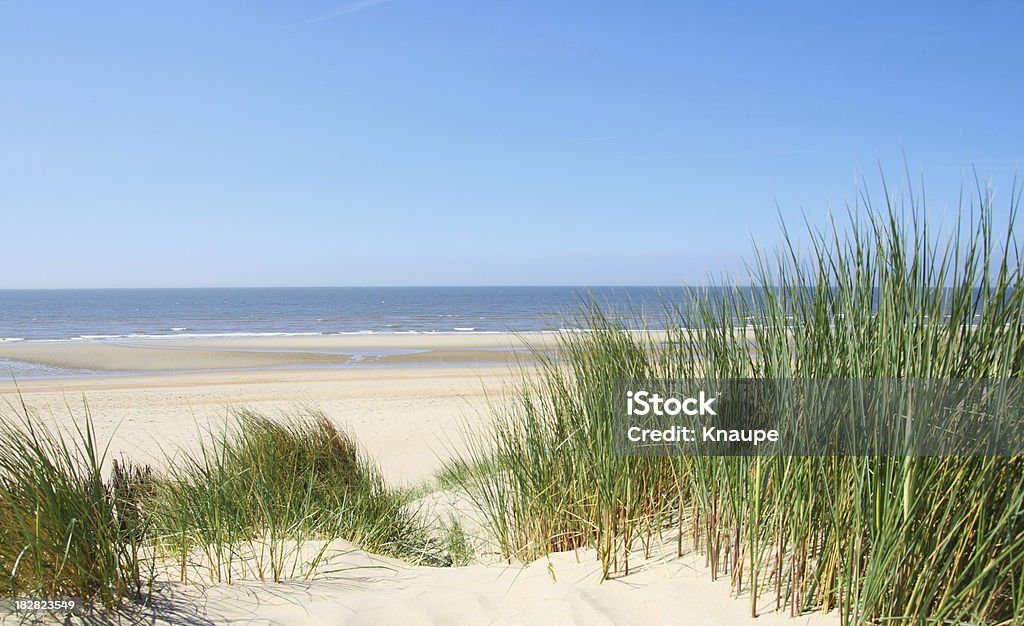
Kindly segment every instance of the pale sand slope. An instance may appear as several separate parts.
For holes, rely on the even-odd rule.
[[[600,570],[593,552],[559,553],[525,567],[476,565],[462,568],[421,568],[354,550],[336,553],[319,570],[329,572],[310,581],[294,580],[276,584],[248,582],[215,585],[203,590],[175,585],[165,591],[155,607],[156,619],[147,610],[145,624],[243,624],[311,626],[401,624],[483,624],[612,626],[618,624],[684,625],[830,626],[839,622],[835,615],[810,614],[791,619],[786,611],[774,612],[774,601],[765,599],[760,616],[752,619],[749,597],[730,597],[728,580],[711,581],[700,556],[637,559],[630,576],[600,582]]]

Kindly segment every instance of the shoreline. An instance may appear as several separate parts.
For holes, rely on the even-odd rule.
[[[44,379],[73,379],[164,374],[197,374],[214,371],[235,372],[310,369],[359,369],[399,367],[476,366],[506,365],[529,358],[530,350],[554,348],[561,334],[533,333],[439,333],[435,334],[370,334],[304,336],[224,337],[197,339],[153,339],[74,341],[33,341],[0,343],[0,362],[6,362],[14,379],[22,381]]]

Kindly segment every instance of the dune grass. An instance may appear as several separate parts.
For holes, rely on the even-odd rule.
[[[138,600],[148,594],[153,566],[141,550],[146,532],[146,521],[134,512],[136,472],[122,463],[112,481],[104,481],[102,472],[106,451],[100,448],[88,420],[83,428],[68,434],[49,430],[24,416],[18,421],[0,420],[0,596],[72,596],[113,608],[124,599]]]
[[[921,206],[900,207],[887,195],[881,211],[867,205],[844,225],[808,229],[809,250],[801,250],[789,234],[775,251],[758,251],[749,267],[749,284],[692,291],[688,306],[672,308],[666,337],[626,331],[595,303],[578,320],[593,332],[564,334],[560,360],[538,353],[540,375],[524,375],[512,402],[446,475],[458,478],[483,511],[506,557],[528,561],[553,551],[589,547],[597,550],[607,577],[628,574],[631,556],[648,552],[656,538],[701,551],[712,572],[749,598],[751,613],[779,609],[794,613],[837,609],[844,623],[1024,624],[1024,460],[1019,457],[630,457],[615,453],[611,436],[613,383],[618,379],[783,378],[800,379],[1019,378],[1024,366],[1024,299],[1014,227],[1018,197],[1014,196],[1006,224],[996,225],[990,196],[984,196],[951,228],[941,233],[930,227]]]
[[[200,554],[212,581],[229,580],[239,567],[249,569],[260,579],[280,580],[284,576],[294,576],[299,566],[305,576],[312,573],[323,553],[303,561],[301,557],[303,541],[345,539],[369,551],[428,565],[444,564],[444,556],[426,528],[407,507],[406,498],[386,487],[376,467],[361,454],[353,440],[317,410],[277,421],[247,409],[236,413],[236,427],[203,444],[197,454],[183,456],[171,464],[156,489],[152,503],[151,522],[160,547],[182,559],[181,578],[186,579],[190,560]]]
[[[421,520],[406,493],[388,488],[374,464],[361,453],[354,440],[316,409],[276,419],[246,409],[235,412],[233,426],[201,443],[198,450],[171,456],[161,473],[123,459],[106,462],[106,450],[100,449],[87,412],[83,427],[66,432],[47,429],[22,406],[16,417],[0,419],[0,573],[0,596],[70,597],[113,610],[127,602],[147,603],[159,572],[176,571],[181,582],[230,582],[239,578],[273,581],[315,575],[337,539],[345,540],[365,550],[425,565],[446,566],[469,558],[460,526],[434,530]]]

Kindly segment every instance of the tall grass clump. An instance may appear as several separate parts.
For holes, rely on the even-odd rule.
[[[70,432],[59,432],[40,426],[23,407],[15,417],[0,420],[0,596],[73,597],[114,609],[125,600],[143,601],[151,590],[153,563],[142,548],[147,529],[143,517],[137,514],[141,486],[146,483],[145,473],[129,464],[117,464],[113,479],[104,482],[102,471],[107,451],[99,447],[90,421]]]
[[[584,320],[594,332],[564,334],[558,355],[540,351],[535,357],[539,375],[528,373],[521,378],[516,401],[507,406],[486,436],[474,442],[468,458],[454,461],[446,474],[460,477],[493,529],[505,556],[529,561],[549,553],[587,547],[597,548],[606,576],[616,569],[628,573],[628,556],[637,541],[649,542],[665,520],[671,519],[678,502],[679,467],[660,458],[630,458],[614,452],[611,434],[612,382],[618,379],[643,379],[654,375],[653,363],[640,338],[617,328],[594,307],[587,312]]]
[[[88,410],[81,426],[60,430],[48,428],[23,405],[14,416],[0,415],[0,597],[75,597],[88,605],[116,611],[128,601],[147,602],[155,582],[168,572],[182,582],[229,582],[238,577],[278,582],[294,576],[311,577],[338,546],[331,543],[340,538],[366,550],[420,564],[441,566],[466,557],[467,549],[461,528],[453,526],[444,537],[421,520],[406,493],[388,488],[375,465],[361,452],[354,440],[316,409],[276,419],[245,409],[234,413],[234,426],[199,444],[198,450],[178,452],[159,473],[123,459],[107,459],[107,449],[98,443]]]
[[[324,554],[328,541],[346,539],[370,551],[430,565],[442,560],[427,531],[399,493],[388,489],[375,465],[360,452],[353,440],[319,411],[309,411],[279,421],[245,409],[235,413],[235,427],[202,444],[198,452],[177,457],[158,484],[151,513],[154,534],[163,552],[179,560],[182,581],[194,568],[207,573],[212,581],[231,581],[233,576],[244,575],[277,581],[296,574],[311,575]],[[308,553],[303,544],[316,539],[321,549]]]
[[[901,205],[886,191],[883,208],[876,208],[865,194],[844,225],[833,221],[822,230],[808,225],[804,248],[786,231],[777,249],[756,251],[745,283],[691,290],[686,302],[670,305],[668,328],[658,332],[628,331],[593,304],[579,320],[590,332],[564,334],[558,356],[538,354],[539,372],[525,372],[515,398],[462,463],[462,467],[490,467],[491,471],[465,473],[464,485],[483,510],[506,557],[530,560],[552,551],[586,547],[596,549],[606,576],[628,573],[630,555],[649,553],[653,540],[669,536],[681,555],[685,543],[703,553],[714,577],[728,577],[735,591],[749,595],[752,615],[765,608],[797,612],[837,609],[844,623],[1024,623],[1024,459],[1017,457],[801,456],[787,457],[628,457],[615,452],[611,434],[615,380],[665,378],[842,379],[980,379],[1020,377],[1024,366],[1024,296],[1014,227],[1019,196],[1013,196],[1007,221],[996,224],[990,194],[981,194],[946,231],[931,227],[920,201]]]

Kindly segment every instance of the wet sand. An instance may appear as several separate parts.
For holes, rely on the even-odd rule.
[[[551,347],[557,340],[557,335],[546,334],[516,335],[508,333],[479,334],[366,335],[322,335],[318,336],[155,340],[91,342],[25,342],[0,344],[0,358],[75,372],[175,372],[234,369],[328,367],[398,363],[409,365],[422,364],[463,364],[504,363],[528,353],[528,347]]]

